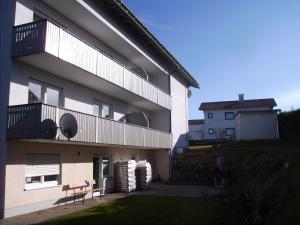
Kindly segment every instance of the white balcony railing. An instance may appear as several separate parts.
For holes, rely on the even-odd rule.
[[[50,54],[102,78],[140,96],[165,108],[171,109],[171,99],[170,95],[166,93],[151,83],[136,74],[117,62],[68,32],[54,24],[46,20],[39,21],[14,27],[14,31],[13,50],[12,55],[15,57],[45,52]]]
[[[163,148],[167,149],[171,148],[171,134],[166,132],[161,131],[121,122],[102,118],[62,108],[52,106],[40,103],[34,104],[9,106],[8,111],[8,128],[7,133],[8,139],[50,139],[63,141],[67,141],[67,138],[55,127],[59,127],[59,120],[63,114],[68,113],[72,114],[76,119],[78,126],[78,133],[69,141],[76,142],[92,143],[96,144],[113,145],[132,146],[144,148]],[[53,129],[55,130],[55,134],[53,135]]]

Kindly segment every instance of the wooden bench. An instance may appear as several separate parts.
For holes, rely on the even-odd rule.
[[[93,188],[89,189],[86,189],[90,187],[90,185],[87,183],[86,182],[74,184],[69,184],[65,186],[66,196],[67,199],[67,191],[72,191],[73,200],[74,204],[76,202],[76,198],[82,198],[83,205],[85,201],[85,197],[90,191],[92,194],[92,198],[94,197],[94,193],[96,192],[100,192],[99,197],[101,200],[101,195],[105,193],[103,193],[103,188],[101,188],[95,187],[96,183],[96,182],[94,179],[91,183],[91,187]]]
[[[87,194],[91,191],[86,189],[88,188],[86,187],[90,187],[85,183],[79,183],[77,184],[68,184],[67,187],[66,191],[70,190],[71,192],[72,190],[72,194],[74,203],[76,202],[76,197],[82,198],[83,205],[84,203],[86,194]]]

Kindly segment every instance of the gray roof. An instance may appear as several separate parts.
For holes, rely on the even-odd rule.
[[[227,109],[237,109],[254,108],[258,108],[267,107],[272,108],[277,105],[274,99],[275,98],[269,98],[267,99],[254,99],[250,100],[234,101],[230,101],[210,102],[205,102],[200,105],[199,110],[208,110]]]
[[[134,39],[140,41],[140,43],[147,47],[147,49],[151,54],[155,56],[159,56],[164,62],[164,67],[171,73],[177,72],[188,81],[189,86],[196,87],[194,88],[199,88],[199,84],[195,79],[175,58],[159,41],[137,18],[120,0],[104,0],[98,1],[94,0],[95,4],[99,5],[103,9],[108,12],[110,12],[110,15],[114,15],[114,19],[133,35]]]

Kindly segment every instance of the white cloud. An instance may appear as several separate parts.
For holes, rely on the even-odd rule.
[[[289,110],[292,108],[296,109],[299,108],[300,108],[300,89],[296,89],[282,94],[276,97],[275,99],[278,105],[278,109],[279,108],[283,110]]]

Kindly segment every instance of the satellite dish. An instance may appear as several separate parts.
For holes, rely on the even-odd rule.
[[[191,97],[192,96],[192,92],[189,88],[188,90],[188,94],[187,92],[188,97]]]
[[[70,140],[70,138],[73,138],[77,133],[78,129],[78,125],[76,119],[73,115],[69,113],[66,113],[62,115],[60,119],[60,129],[63,135]]]
[[[41,126],[42,130],[41,128],[41,134],[42,138],[47,139],[54,139],[56,137],[57,131],[57,127],[55,122],[51,119],[46,119],[42,121]]]

